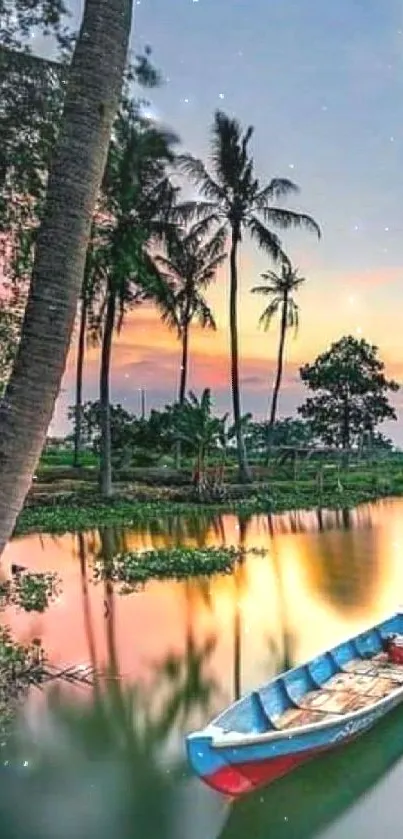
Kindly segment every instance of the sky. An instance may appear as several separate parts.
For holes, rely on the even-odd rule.
[[[307,282],[299,293],[300,327],[296,338],[289,334],[285,377],[280,400],[280,416],[292,415],[305,396],[297,370],[345,334],[354,334],[378,345],[389,375],[403,381],[402,309],[403,305],[403,71],[403,4],[398,0],[370,3],[366,0],[340,0],[336,3],[310,0],[136,0],[131,47],[135,53],[150,44],[155,62],[166,78],[162,89],[152,92],[152,112],[158,120],[176,130],[184,149],[208,161],[210,130],[214,111],[219,108],[255,129],[252,146],[258,175],[264,184],[274,176],[291,177],[302,190],[292,206],[313,215],[324,231],[320,243],[311,234],[291,232],[281,236],[288,252]],[[155,311],[141,307],[129,316],[113,353],[112,400],[138,412],[141,388],[145,389],[148,409],[174,400],[178,387],[179,348],[175,335],[162,326]],[[265,418],[272,384],[278,337],[277,322],[267,334],[257,327],[263,301],[249,292],[271,266],[267,257],[246,240],[241,253],[239,317],[243,409]],[[192,332],[189,386],[197,392],[210,385],[219,413],[229,408],[228,266],[223,267],[208,295],[219,327],[214,334],[196,329]],[[73,403],[74,353],[72,348],[52,428],[57,434],[66,430],[66,406]],[[92,349],[88,355],[85,384],[86,399],[98,398],[99,354]],[[403,443],[403,389],[394,399],[400,421],[388,430],[397,442]],[[81,4],[74,0],[75,13]]]

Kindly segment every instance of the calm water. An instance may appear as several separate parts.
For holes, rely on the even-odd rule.
[[[314,512],[292,516],[239,518],[235,516],[207,517],[197,520],[158,521],[140,531],[112,530],[60,537],[36,536],[13,540],[6,551],[5,568],[14,562],[38,571],[57,569],[63,581],[60,596],[44,615],[6,614],[17,637],[26,641],[39,636],[54,665],[92,664],[99,670],[108,664],[123,681],[137,686],[138,718],[158,735],[158,762],[162,767],[179,766],[179,780],[172,781],[175,804],[172,818],[175,824],[173,835],[186,839],[284,837],[302,838],[317,835],[334,839],[349,836],[375,839],[403,824],[403,801],[399,791],[403,778],[403,710],[344,751],[311,764],[268,789],[233,806],[208,791],[198,781],[187,777],[183,749],[184,733],[204,723],[243,692],[259,684],[287,666],[303,660],[376,621],[403,602],[403,500],[362,507],[352,513],[318,515]],[[93,558],[126,550],[141,550],[176,544],[207,545],[242,545],[247,548],[266,548],[267,556],[251,556],[233,575],[183,583],[151,582],[141,591],[125,596],[109,584],[93,582]]]

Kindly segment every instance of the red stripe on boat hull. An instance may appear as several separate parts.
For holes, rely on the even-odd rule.
[[[281,777],[287,774],[311,759],[329,750],[329,748],[322,749],[308,750],[298,754],[287,755],[264,761],[254,761],[241,763],[234,765],[228,765],[209,776],[203,776],[203,781],[215,790],[223,794],[234,797],[238,797],[262,786],[266,786]]]

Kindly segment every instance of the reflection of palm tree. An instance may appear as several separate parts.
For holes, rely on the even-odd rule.
[[[246,583],[246,564],[242,561],[237,563],[233,573],[234,588],[235,586],[234,601],[233,633],[234,639],[234,662],[233,666],[234,680],[234,697],[235,701],[240,698],[242,690],[242,618],[240,606],[240,597]],[[240,552],[244,552],[246,547],[247,527],[250,520],[250,516],[238,516],[239,536],[239,548]]]
[[[158,662],[155,667],[156,675],[155,687],[161,686],[167,681],[170,687],[170,698],[165,705],[165,712],[161,714],[160,723],[164,731],[176,724],[183,730],[188,724],[195,710],[200,710],[204,721],[210,714],[213,700],[219,689],[219,685],[215,679],[205,673],[206,667],[214,653],[217,645],[217,637],[213,633],[200,643],[196,642],[193,624],[193,620],[195,597],[202,598],[209,606],[211,605],[209,588],[201,578],[200,581],[186,580],[184,586],[186,606],[185,611],[185,654],[169,653],[162,662]]]
[[[112,567],[114,556],[119,552],[117,548],[117,533],[111,528],[100,528],[101,550],[101,555],[104,565],[104,591],[105,595],[104,602],[104,613],[106,629],[106,635],[108,655],[108,669],[111,679],[116,682],[120,677],[118,654],[116,642],[116,624],[114,587],[112,577]]]
[[[78,554],[80,566],[81,585],[83,609],[84,623],[91,663],[94,674],[94,684],[97,686],[98,665],[97,660],[96,643],[93,628],[91,609],[89,597],[87,572],[86,561],[86,552],[85,539],[83,533],[77,533],[78,549]]]
[[[294,658],[293,650],[294,646],[294,635],[290,631],[288,626],[287,601],[282,571],[278,553],[274,534],[272,517],[269,514],[268,521],[269,530],[272,537],[271,553],[277,584],[277,590],[279,606],[280,620],[280,624],[282,631],[282,655],[277,649],[277,664],[278,672],[284,672],[293,666]],[[276,643],[270,643],[271,650],[276,649]]]

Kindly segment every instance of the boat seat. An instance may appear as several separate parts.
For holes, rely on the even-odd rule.
[[[253,691],[250,695],[255,726],[260,733],[266,732],[274,730],[279,730],[273,719],[268,713],[265,707],[260,694],[258,691]]]

